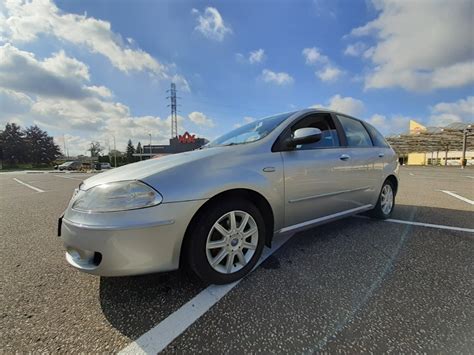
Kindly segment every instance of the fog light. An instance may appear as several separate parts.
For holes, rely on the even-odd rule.
[[[66,253],[66,257],[69,262],[73,265],[79,268],[86,269],[92,269],[96,268],[99,264],[102,258],[102,254],[95,252],[86,250],[70,247],[68,247]]]

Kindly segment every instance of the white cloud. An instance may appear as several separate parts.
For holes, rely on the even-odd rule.
[[[55,136],[54,139],[55,143],[59,146],[63,154],[70,156],[75,155],[86,155],[90,154],[87,150],[89,149],[92,141],[80,136],[68,134],[63,134],[65,135]],[[101,142],[102,148],[109,148],[105,144],[105,142]],[[104,152],[108,154],[108,149]]]
[[[102,129],[107,120],[117,117],[128,117],[130,114],[128,107],[120,103],[106,101],[96,98],[88,98],[81,100],[74,100],[51,98],[39,98],[32,106],[31,113],[37,122],[54,129],[72,130],[95,131]]]
[[[86,88],[91,92],[95,93],[100,96],[105,98],[109,98],[113,96],[112,92],[107,87],[103,86],[90,86]]]
[[[141,49],[129,47],[130,41],[125,41],[117,34],[112,31],[109,22],[85,16],[87,15],[66,14],[59,10],[53,2],[49,0],[17,1],[8,0],[4,4],[7,15],[0,22],[0,37],[3,41],[20,42],[30,42],[36,40],[38,36],[44,34],[54,36],[61,40],[86,47],[93,53],[98,53],[104,56],[111,62],[113,66],[124,72],[137,71],[148,71],[159,77],[170,78],[166,67]]]
[[[350,97],[343,97],[338,94],[330,98],[328,104],[326,105],[317,104],[310,107],[319,108],[323,108],[336,111],[357,117],[363,113],[365,109],[364,103],[360,100]]]
[[[375,127],[383,134],[387,136],[388,135],[398,134],[407,132],[409,127],[409,121],[412,120],[420,121],[420,119],[415,117],[409,117],[401,115],[393,115],[390,119],[383,115],[378,114],[374,114],[366,121],[370,123]]]
[[[435,105],[430,108],[432,114],[431,115],[429,121],[429,125],[434,126],[442,127],[455,122],[474,122],[474,96],[468,96],[470,97],[453,102],[448,103],[446,102],[442,102]]]
[[[294,81],[293,77],[291,77],[288,73],[284,72],[274,72],[270,70],[266,69],[265,68],[262,72],[261,77],[264,82],[269,83],[275,84],[281,86],[292,84]]]
[[[195,112],[191,112],[188,116],[191,121],[195,124],[199,126],[206,127],[214,127],[215,125],[214,121],[201,112],[193,111]]]
[[[0,88],[0,100],[1,104],[0,117],[8,114],[15,113],[19,113],[28,111],[32,107],[33,101],[29,96],[22,93]]]
[[[237,62],[242,63],[257,64],[263,62],[266,58],[265,52],[264,49],[259,49],[255,50],[248,53],[248,59],[247,56],[241,53],[236,53],[235,56]]]
[[[367,45],[362,42],[357,42],[353,44],[349,44],[346,48],[344,52],[345,55],[354,56],[361,56],[367,49]]]
[[[232,33],[231,27],[226,25],[221,15],[217,9],[213,7],[207,7],[203,13],[196,9],[192,9],[192,13],[196,15],[198,23],[194,29],[198,31],[206,37],[218,41],[222,41],[226,35]]]
[[[154,143],[165,143],[169,137],[170,127],[170,118],[162,119],[156,116],[146,116],[134,117],[131,113],[129,107],[119,102],[113,101],[113,93],[106,86],[89,85],[90,77],[87,65],[68,56],[62,51],[42,60],[37,59],[33,53],[23,51],[10,44],[0,45],[0,97],[1,103],[0,124],[4,125],[8,122],[14,122],[26,126],[35,124],[56,134],[63,131],[70,140],[67,145],[71,155],[84,154],[91,141],[99,141],[103,145],[115,135],[118,150],[123,150],[129,138],[136,142],[140,140],[144,143],[148,141],[148,133],[152,133]],[[183,129],[183,118],[179,116],[178,123],[179,129]]]
[[[321,52],[315,47],[310,48],[303,48],[302,54],[305,59],[306,65],[312,65],[319,66],[319,69],[315,71],[315,75],[321,80],[325,82],[332,82],[337,80],[344,72],[332,63],[327,56],[321,54]]]
[[[54,53],[52,57],[45,59],[43,63],[43,68],[51,72],[63,77],[73,77],[88,81],[90,80],[89,71],[87,65],[73,58],[66,56],[65,52],[62,49],[59,53]]]
[[[53,54],[53,56],[42,61],[37,60],[33,53],[20,50],[10,44],[6,44],[0,47],[0,87],[19,92],[48,97],[58,97],[74,99],[79,99],[106,94],[105,90],[94,86],[89,87],[84,83],[89,80],[89,73],[86,65],[73,58],[67,57],[63,51]]]
[[[373,0],[374,5],[379,14],[377,18],[360,27],[353,29],[351,33],[355,37],[366,36],[373,36],[377,41],[376,45],[365,52],[365,56],[369,58],[373,64],[372,71],[365,77],[365,88],[376,88],[399,87],[412,91],[427,91],[444,88],[460,87],[474,82],[474,63],[472,57],[472,0],[460,0],[447,2],[442,0],[416,1]]]
[[[304,48],[302,52],[303,57],[305,58],[306,64],[310,65],[318,63],[328,63],[329,61],[328,57],[324,55],[321,54],[318,48],[314,47],[310,48]]]
[[[251,64],[258,63],[262,62],[265,58],[265,54],[263,49],[257,49],[259,50],[252,51],[250,52],[249,57],[249,61]]]
[[[336,81],[343,73],[344,72],[335,67],[329,65],[320,70],[315,72],[316,76],[320,78],[322,81],[329,82]]]

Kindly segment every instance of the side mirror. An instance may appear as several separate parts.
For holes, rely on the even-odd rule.
[[[320,129],[316,128],[309,127],[307,128],[301,128],[294,131],[292,135],[287,141],[287,146],[293,148],[297,146],[297,145],[313,143],[320,141],[322,137],[322,133]]]

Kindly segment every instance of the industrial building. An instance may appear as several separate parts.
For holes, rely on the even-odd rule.
[[[208,140],[204,138],[199,138],[192,135],[187,132],[186,131],[183,135],[179,135],[170,139],[169,141],[169,145],[143,145],[143,152],[134,154],[136,156],[146,159],[152,157],[157,157],[170,154],[174,154],[193,150],[199,148],[208,143]]]
[[[426,165],[459,166],[474,165],[474,123],[453,123],[444,127],[426,127],[415,121],[411,120],[409,124],[409,132],[404,134],[388,137],[387,140],[399,155],[401,164],[412,165]]]

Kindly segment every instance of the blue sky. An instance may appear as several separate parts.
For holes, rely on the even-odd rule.
[[[150,132],[155,143],[164,142],[169,138],[169,109],[165,97],[171,81],[177,82],[180,98],[180,134],[186,130],[208,138],[213,138],[247,121],[280,112],[313,106],[329,107],[369,120],[387,135],[407,130],[408,119],[415,119],[427,125],[442,125],[458,121],[474,121],[474,76],[473,1],[405,1],[387,0],[361,1],[337,0],[287,1],[36,1],[28,2],[7,0],[0,3],[0,123],[15,122],[25,125],[36,124],[50,132],[63,147],[63,135],[72,154],[84,154],[90,141],[97,140],[107,147],[115,136],[118,149],[123,150],[127,140],[147,142]]]

